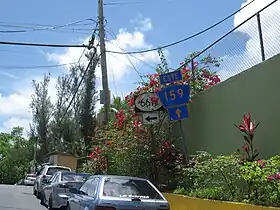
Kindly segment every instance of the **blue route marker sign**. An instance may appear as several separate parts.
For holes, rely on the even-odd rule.
[[[187,105],[181,105],[181,106],[169,108],[167,109],[169,114],[170,119],[171,121],[175,121],[185,119],[189,117]]]
[[[159,97],[164,107],[167,108],[183,105],[188,103],[189,102],[190,88],[188,85],[181,85],[177,84],[179,85],[173,85],[162,88],[158,93],[158,97]]]
[[[160,77],[160,84],[163,84],[161,85],[171,83],[182,80],[182,75],[181,71],[172,71],[174,72],[170,72],[165,74],[161,74]]]

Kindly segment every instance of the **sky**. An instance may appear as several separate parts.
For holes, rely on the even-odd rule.
[[[194,1],[176,0],[104,0],[104,14],[106,21],[106,49],[113,51],[135,51],[159,47],[185,38],[210,26],[238,9],[251,0],[242,0],[227,1],[221,0],[200,0]],[[86,43],[96,24],[89,19],[97,20],[97,0],[86,0],[80,1],[68,0],[30,1],[11,0],[1,2],[0,13],[0,41],[64,44],[79,44]],[[27,131],[32,118],[29,106],[32,92],[31,80],[41,81],[44,74],[50,73],[51,77],[49,93],[53,102],[57,99],[55,86],[57,76],[67,73],[69,65],[56,66],[62,64],[67,64],[78,61],[83,49],[71,48],[54,48],[0,45],[0,132],[9,132],[13,126],[23,126]],[[204,55],[209,54],[223,58],[221,66],[217,71],[223,80],[261,62],[260,49],[256,18],[254,18],[236,30],[223,40],[205,52]],[[109,87],[113,95],[124,96],[135,88],[135,83],[140,81],[139,74],[152,73],[159,62],[157,51],[131,56],[107,53]],[[163,50],[171,68],[177,68],[179,64],[189,53],[202,50],[233,28],[271,2],[273,0],[255,0],[255,2],[225,22],[195,38]],[[263,33],[266,59],[279,52],[280,22],[280,3],[277,2],[261,13],[261,21]],[[97,68],[97,88],[100,89],[101,81],[100,82],[101,70]],[[25,30],[25,32],[7,33],[12,30]],[[114,5],[105,5],[111,3],[118,3]],[[58,28],[54,26],[64,26]]]

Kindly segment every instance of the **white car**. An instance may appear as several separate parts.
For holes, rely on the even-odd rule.
[[[24,179],[23,181],[24,185],[29,186],[34,185],[34,183],[36,179],[36,174],[27,174]]]
[[[71,171],[71,169],[69,167],[61,166],[48,165],[44,165],[37,173],[36,175],[36,179],[34,183],[33,192],[34,195],[39,199],[40,199],[41,193],[41,191],[46,184],[48,179],[49,180],[52,176],[52,175],[58,171]]]

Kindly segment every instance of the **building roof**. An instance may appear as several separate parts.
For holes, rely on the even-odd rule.
[[[49,153],[44,156],[47,157],[54,155],[57,155],[70,156],[77,158],[77,157],[68,153],[64,152],[57,151],[53,151]]]

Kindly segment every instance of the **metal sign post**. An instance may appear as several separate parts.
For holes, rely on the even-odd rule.
[[[184,132],[183,127],[181,120],[189,117],[188,108],[187,109],[187,104],[189,101],[190,92],[190,88],[188,85],[180,84],[176,84],[174,85],[170,85],[163,88],[158,92],[158,95],[162,103],[163,107],[167,109],[171,121],[179,121],[180,128],[183,141],[183,144],[185,148],[185,151],[188,157],[188,151],[186,143],[187,141],[186,136]],[[169,73],[160,75],[160,80],[161,84],[168,84],[176,82],[182,80],[182,76],[181,71],[175,71]]]

